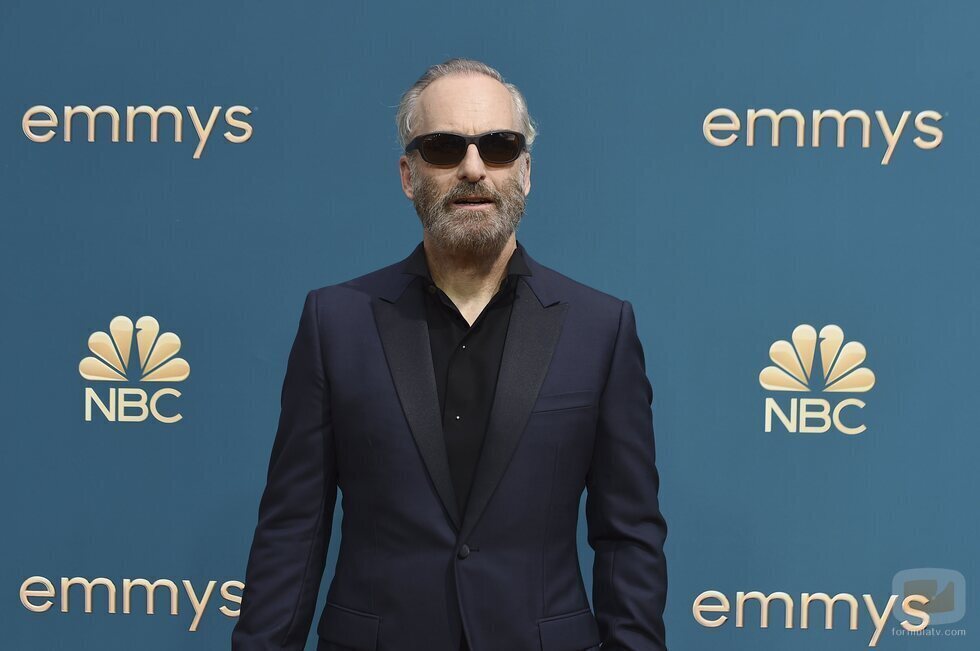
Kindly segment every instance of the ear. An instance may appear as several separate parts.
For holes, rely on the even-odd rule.
[[[414,195],[412,187],[411,169],[406,155],[403,154],[399,160],[399,168],[402,190],[406,197],[410,200],[414,200]]]
[[[525,161],[524,188],[524,193],[526,197],[529,193],[531,188],[531,154],[527,152]]]

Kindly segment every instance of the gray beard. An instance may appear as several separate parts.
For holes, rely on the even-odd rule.
[[[517,228],[525,211],[526,200],[521,180],[517,178],[508,179],[502,192],[494,191],[488,184],[460,182],[443,196],[439,196],[434,181],[412,169],[413,203],[425,231],[437,247],[461,255],[488,258],[498,255]],[[473,194],[489,197],[494,203],[487,208],[478,210],[457,208],[453,206],[454,199]]]

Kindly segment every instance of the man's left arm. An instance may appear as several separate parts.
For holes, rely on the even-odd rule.
[[[593,571],[593,603],[604,651],[666,651],[663,615],[666,601],[667,577],[663,550],[667,527],[658,505],[659,476],[655,464],[655,449],[652,419],[652,388],[646,375],[644,355],[637,333],[634,313],[630,302],[624,301],[621,307],[619,327],[606,384],[601,395],[593,459],[587,478],[586,512],[588,527],[588,542],[595,552]]]

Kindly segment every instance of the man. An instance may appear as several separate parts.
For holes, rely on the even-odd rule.
[[[650,389],[631,304],[582,285],[535,261],[515,238],[530,187],[530,149],[535,133],[522,95],[493,69],[476,61],[455,59],[430,68],[403,97],[398,113],[401,183],[423,223],[423,240],[405,260],[349,281],[308,293],[284,379],[281,413],[248,565],[241,614],[232,637],[233,651],[303,649],[315,609],[338,487],[343,494],[343,523],[337,567],[318,624],[319,650],[507,651],[651,650],[665,650],[663,615],[666,594],[665,523],[658,506]],[[587,487],[588,542],[595,549],[592,614],[580,572],[576,544],[579,499]]]

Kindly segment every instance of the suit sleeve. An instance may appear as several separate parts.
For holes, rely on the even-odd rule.
[[[596,438],[592,462],[587,478],[586,512],[589,544],[595,551],[593,571],[593,603],[604,651],[666,651],[663,615],[666,601],[667,577],[663,550],[667,529],[658,504],[659,477],[655,464],[655,448],[652,418],[652,389],[646,374],[643,350],[637,335],[635,319],[631,303],[624,301],[607,381],[600,399]]]
[[[311,291],[307,295],[297,333],[289,355],[281,395],[281,410],[268,468],[267,479],[259,506],[258,519],[248,561],[240,615],[232,635],[232,651],[302,651],[309,633],[325,562],[336,496],[336,471],[328,394],[317,322],[317,294]]]

